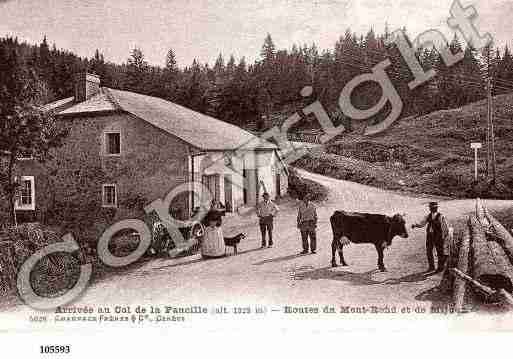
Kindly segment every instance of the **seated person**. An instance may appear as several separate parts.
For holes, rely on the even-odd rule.
[[[206,259],[224,257],[226,253],[226,249],[223,234],[222,228],[216,224],[219,223],[213,218],[208,222],[208,226],[205,228],[204,233],[203,240],[201,244],[201,253],[203,258]]]
[[[213,208],[211,208],[206,214],[201,221],[201,222],[204,226],[208,226],[209,221],[216,221],[216,224],[219,228],[222,224],[222,217],[225,216],[225,210]]]

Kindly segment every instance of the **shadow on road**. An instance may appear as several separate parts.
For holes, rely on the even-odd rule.
[[[294,280],[307,280],[305,279],[314,280],[325,279],[349,282],[353,284],[362,286],[382,284],[384,282],[382,281],[373,280],[372,275],[378,272],[377,269],[370,271],[362,273],[356,273],[344,271],[336,271],[331,267],[327,267],[323,268],[317,269],[311,271],[301,272],[293,272],[293,276],[292,276]]]
[[[186,265],[190,265],[196,263],[201,262],[204,260],[201,258],[196,258],[198,259],[189,260],[189,261],[172,264],[164,266],[156,267],[151,270],[160,270],[172,268]]]
[[[152,270],[161,270],[193,264],[201,262],[204,262],[205,260],[201,258],[197,258],[187,261],[181,262],[153,268]],[[250,249],[243,251],[239,251],[237,255],[235,255],[229,252],[228,251],[227,256],[218,258],[216,259],[209,259],[212,260],[218,260],[227,259],[233,257],[237,257],[241,255],[247,254],[258,251],[265,250],[261,248],[253,248],[255,249]]]
[[[252,264],[255,265],[261,265],[271,263],[276,263],[291,260],[300,257],[305,256],[301,254],[293,254],[295,255],[291,255],[280,257],[265,260]]]
[[[437,308],[445,306],[451,304],[451,297],[438,286],[435,287],[420,293],[414,298],[419,301],[431,302],[432,306]]]
[[[392,285],[397,285],[403,283],[411,283],[420,282],[428,279],[430,275],[430,273],[426,271],[411,274],[398,278],[391,278],[384,281],[383,284]]]

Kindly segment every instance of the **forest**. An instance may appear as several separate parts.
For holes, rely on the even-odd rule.
[[[479,52],[470,45],[463,45],[456,35],[448,45],[453,53],[464,51],[464,59],[448,69],[435,48],[420,48],[416,50],[417,57],[425,70],[434,69],[438,72],[432,80],[412,90],[407,85],[414,78],[396,46],[386,41],[391,35],[387,29],[381,34],[376,34],[372,28],[365,36],[355,34],[349,29],[339,39],[332,49],[320,49],[314,44],[294,45],[289,49],[277,49],[270,33],[265,38],[257,60],[249,64],[244,57],[237,59],[233,56],[225,57],[220,53],[213,65],[202,64],[195,60],[189,66],[179,68],[173,48],[163,55],[163,66],[149,65],[142,51],[136,47],[128,54],[126,63],[116,64],[105,60],[103,54],[98,50],[89,58],[82,58],[67,50],[57,49],[45,36],[40,44],[30,44],[8,37],[0,39],[0,53],[9,53],[43,82],[47,90],[47,102],[73,96],[74,77],[76,73],[86,71],[94,72],[101,77],[102,86],[136,92],[162,98],[242,127],[262,130],[306,105],[312,98],[301,98],[300,91],[305,86],[312,86],[314,91],[312,97],[319,100],[335,116],[340,115],[337,105],[341,90],[351,79],[370,70],[374,65],[388,58],[392,63],[386,71],[404,103],[402,116],[421,115],[444,109],[456,108],[485,98],[487,78],[491,79],[495,95],[513,91],[513,57],[508,47],[502,49],[489,46]],[[357,108],[371,107],[381,97],[381,90],[378,85],[371,82],[359,86],[353,94],[352,101]],[[379,122],[380,114],[374,121]]]

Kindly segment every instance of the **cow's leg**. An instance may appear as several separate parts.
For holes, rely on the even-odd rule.
[[[336,252],[338,248],[337,240],[335,239],[332,240],[332,246],[331,244],[332,250],[332,257],[331,261],[332,267],[337,267],[337,265],[335,257]]]
[[[341,265],[344,266],[348,266],[348,265],[345,260],[344,257],[343,249],[344,247],[340,241],[338,243],[338,249],[340,260]]]
[[[381,272],[386,272],[386,269],[384,263],[384,251],[383,247],[381,243],[377,244],[375,244],[375,247],[377,251],[378,255],[378,267]]]

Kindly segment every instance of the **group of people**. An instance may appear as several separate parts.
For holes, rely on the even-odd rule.
[[[223,213],[217,208],[213,206],[204,219],[201,227],[191,229],[192,235],[202,238],[201,253],[204,259],[218,258],[225,256],[226,252],[225,238],[224,238],[221,226]],[[316,208],[306,195],[302,200],[299,206],[297,218],[297,226],[301,233],[303,249],[301,254],[316,253],[316,241],[317,213]],[[279,211],[278,206],[271,200],[268,193],[263,193],[263,200],[256,206],[256,212],[259,219],[259,223],[262,239],[262,248],[273,247],[273,239],[274,219]]]
[[[439,211],[438,202],[429,202],[429,214],[423,218],[421,222],[412,225],[412,229],[426,227],[426,254],[429,266],[427,270],[439,272],[443,270],[447,255],[446,241],[449,235],[449,228],[446,219]],[[318,219],[316,206],[310,200],[308,193],[300,201],[297,213],[297,226],[301,236],[302,250],[299,254],[316,254],[317,246],[317,238],[316,234]],[[206,226],[203,234],[204,238],[202,252],[204,258],[212,258],[226,255],[221,226],[221,214],[215,209],[206,216]],[[256,206],[256,213],[259,219],[259,224],[261,235],[261,248],[271,248],[274,244],[273,238],[274,220],[279,211],[278,207],[270,198],[269,193],[263,193],[263,200]],[[434,251],[436,251],[438,262],[435,268]]]
[[[439,206],[437,202],[429,202],[429,214],[420,222],[412,225],[412,229],[426,227],[426,254],[429,266],[427,272],[441,272],[444,268],[447,256],[447,241],[449,234],[449,228],[445,216],[439,212]],[[316,253],[317,243],[316,231],[318,219],[316,207],[310,200],[309,196],[305,195],[302,199],[298,207],[297,218],[297,227],[300,231],[302,243],[302,251],[300,254]],[[269,238],[268,247],[273,247],[273,226],[274,218],[279,210],[276,204],[270,200],[268,193],[264,193],[262,202],[258,204],[256,213],[259,218],[259,222],[262,239],[262,248],[267,247],[266,234]],[[437,267],[435,267],[434,253],[435,251],[438,259]]]
[[[299,205],[297,217],[297,227],[300,231],[302,240],[302,250],[301,254],[306,254],[310,252],[315,255],[317,241],[316,234],[317,222],[318,220],[316,207],[310,200],[309,196],[305,195]],[[262,248],[271,247],[273,246],[273,236],[274,218],[279,210],[277,206],[270,198],[268,193],[263,193],[263,201],[258,204],[256,209],[256,213],[259,219],[259,223],[262,237]],[[266,238],[266,234],[269,240],[267,244]]]

